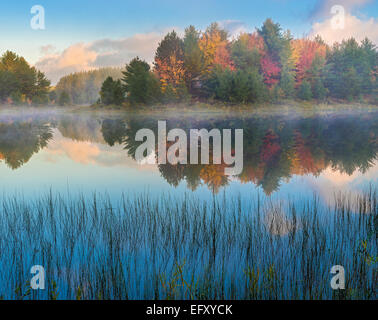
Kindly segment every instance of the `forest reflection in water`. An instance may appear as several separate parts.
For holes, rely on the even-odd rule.
[[[250,182],[262,188],[267,196],[279,190],[280,186],[295,176],[311,175],[315,177],[328,170],[349,176],[357,173],[364,174],[376,164],[378,146],[378,112],[369,113],[318,115],[304,117],[296,116],[272,116],[236,117],[207,115],[163,118],[167,121],[168,130],[179,127],[188,133],[190,129],[216,129],[236,128],[244,130],[244,168],[242,173],[235,177],[229,177],[224,174],[225,164],[193,165],[172,164],[158,165],[158,169],[164,180],[174,187],[185,181],[188,189],[195,191],[200,185],[205,185],[215,194],[235,180],[244,184]],[[84,156],[86,151],[80,144],[90,143],[108,146],[129,164],[131,159],[135,160],[135,151],[141,143],[134,140],[138,130],[145,128],[153,130],[157,134],[157,123],[164,116],[109,115],[103,114],[95,115],[76,113],[51,113],[21,116],[9,115],[0,117],[0,166],[4,165],[13,170],[17,170],[27,163],[33,161],[33,156],[45,150],[54,149],[57,153],[59,148],[57,141],[63,138],[71,142],[71,148],[76,145],[76,154],[78,159]]]

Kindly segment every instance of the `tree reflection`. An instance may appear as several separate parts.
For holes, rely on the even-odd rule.
[[[29,161],[32,156],[47,146],[48,142],[53,136],[51,128],[49,124],[39,123],[34,121],[26,122],[22,121],[20,122],[16,122],[4,123],[0,123],[0,161],[4,161],[11,169],[17,169]]]
[[[287,180],[296,175],[320,175],[325,169],[330,168],[344,174],[352,175],[356,170],[364,174],[377,161],[378,137],[377,113],[370,113],[364,116],[344,115],[301,117],[291,118],[283,116],[272,116],[243,118],[225,117],[196,117],[168,118],[167,129],[180,128],[186,131],[188,138],[192,129],[216,129],[242,128],[244,132],[244,170],[239,176],[232,178],[244,183],[252,183],[262,188],[269,195],[278,190],[283,180]],[[157,138],[157,125],[159,118],[143,116],[116,116],[111,117],[90,115],[61,115],[57,117],[43,119],[30,117],[23,120],[9,120],[0,122],[0,162],[5,162],[11,169],[16,169],[28,162],[33,155],[46,147],[53,134],[52,128],[58,128],[63,137],[78,141],[106,144],[112,147],[118,144],[122,146],[129,156],[134,159],[137,148],[142,142],[135,141],[135,136],[138,130],[145,128],[151,129]],[[182,182],[186,182],[188,188],[195,191],[200,185],[205,185],[215,193],[230,183],[231,178],[223,174],[226,164],[196,165],[190,164],[184,165],[158,164],[160,175],[170,184],[176,187]]]
[[[213,128],[244,128],[244,171],[236,178],[243,183],[251,182],[261,187],[268,195],[278,190],[283,179],[289,179],[294,175],[305,175],[310,174],[317,176],[329,167],[342,173],[353,174],[356,170],[365,173],[374,163],[377,158],[378,145],[377,140],[377,134],[378,130],[374,116],[357,122],[355,116],[345,115],[341,115],[328,118],[319,116],[293,119],[282,117],[274,117],[242,119],[222,119],[200,120],[194,118],[178,119],[171,119],[167,121],[168,129],[179,128],[184,129],[189,137],[190,129],[206,128],[209,132]],[[173,186],[178,186],[182,181],[186,181],[189,188],[195,190],[200,184],[205,184],[215,193],[230,182],[230,177],[224,175],[225,164],[217,165],[213,164],[207,165],[177,165],[165,164],[159,166],[159,171],[166,181]],[[130,156],[135,159],[135,151],[142,142],[136,142],[134,138],[137,131],[143,128],[148,128],[154,131],[157,138],[157,120],[136,118],[125,120],[129,127],[116,126],[111,130],[117,136],[116,141],[122,141]],[[107,141],[113,141],[108,136]],[[124,138],[120,138],[124,131]]]

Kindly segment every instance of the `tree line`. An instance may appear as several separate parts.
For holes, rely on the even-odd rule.
[[[104,81],[109,76],[115,79],[122,78],[121,68],[103,68],[95,70],[75,73],[62,77],[55,87],[51,87],[51,83],[46,77],[44,73],[31,66],[24,58],[11,51],[6,51],[0,58],[0,103],[16,104],[28,104],[38,105],[49,104],[56,104],[62,106],[72,104],[82,105],[95,103],[100,98],[99,92]]]
[[[284,31],[279,24],[267,19],[259,29],[252,33],[242,33],[235,39],[230,39],[229,34],[216,23],[211,24],[204,33],[191,26],[186,29],[184,37],[180,38],[175,31],[168,33],[160,43],[156,51],[153,67],[137,57],[127,64],[122,79],[107,78],[100,91],[101,103],[118,105],[127,102],[132,105],[141,104],[147,105],[159,103],[184,102],[193,99],[215,100],[227,103],[242,103],[273,102],[281,99],[324,100],[328,98],[353,100],[363,99],[376,104],[378,93],[377,79],[378,71],[377,63],[378,55],[376,46],[366,37],[360,44],[353,38],[329,46],[318,36],[313,39],[306,38],[294,39],[289,30]]]
[[[135,57],[124,69],[116,68],[107,68],[71,74],[61,79],[54,89],[44,73],[29,65],[25,59],[10,51],[5,52],[0,58],[0,101],[15,104],[45,104],[50,103],[62,105],[75,104],[92,104],[98,102],[106,105],[115,104],[146,105],[194,101],[219,101],[229,104],[273,102],[285,99],[317,100],[322,101],[329,98],[353,101],[358,100],[378,104],[378,54],[376,45],[366,37],[360,44],[353,37],[329,47],[319,36],[312,39],[306,38],[294,39],[289,30],[283,30],[279,24],[267,19],[259,29],[252,33],[242,33],[234,39],[216,23],[211,24],[203,33],[192,26],[188,27],[182,39],[175,31],[168,33],[159,44],[152,68],[147,62]]]
[[[60,105],[77,104],[75,105],[93,104],[100,98],[99,93],[100,90],[104,81],[109,77],[116,80],[122,78],[121,68],[112,68],[108,67],[95,70],[79,72],[62,77],[51,94],[51,100],[55,100]]]

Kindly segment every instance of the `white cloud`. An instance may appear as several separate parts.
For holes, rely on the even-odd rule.
[[[331,9],[334,5],[339,5],[343,6],[346,11],[350,14],[352,14],[352,10],[363,6],[373,1],[371,0],[341,0],[343,1],[337,0],[319,0],[310,15],[313,18],[323,17],[327,17],[330,15]]]
[[[222,20],[224,21],[219,21],[218,23],[221,28],[229,32],[229,34],[230,38],[234,38],[238,36],[241,32],[242,33],[248,32],[248,28],[247,24],[241,21],[237,20]]]
[[[42,46],[40,49],[41,54],[45,55],[50,54],[51,54],[56,50],[55,46],[51,45],[45,45],[47,46]]]
[[[378,44],[378,19],[372,18],[365,20],[360,19],[350,14],[345,14],[345,24],[343,29],[336,29],[332,28],[331,22],[331,18],[321,22],[314,23],[312,27],[311,36],[320,35],[327,43],[331,44],[335,42],[340,42],[344,39],[347,39],[353,37],[357,40],[360,41],[367,37],[371,40],[376,44]]]
[[[41,48],[42,56],[35,65],[39,70],[43,71],[50,80],[55,83],[63,76],[74,72],[85,71],[102,67],[107,67],[111,66],[116,67],[123,66],[133,58],[137,56],[152,64],[154,53],[158,45],[162,38],[167,32],[173,29],[159,31],[141,34],[136,34],[130,37],[118,39],[103,39],[87,43],[78,43],[69,47],[62,52],[54,52],[55,48],[50,45],[45,46]]]

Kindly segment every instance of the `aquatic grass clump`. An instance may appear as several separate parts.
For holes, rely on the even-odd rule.
[[[225,196],[214,196],[210,202],[198,200],[193,194],[178,198],[164,196],[153,198],[147,194],[124,195],[118,203],[113,203],[108,197],[95,194],[90,198],[50,193],[34,201],[27,201],[19,196],[2,198],[0,210],[0,294],[3,299],[377,299],[377,195],[373,189],[361,196],[337,194],[333,205],[323,205],[316,196],[299,202],[277,202],[261,195],[255,199],[229,198]],[[30,290],[30,268],[34,265],[43,265],[46,271],[46,290]],[[330,269],[335,265],[343,265],[346,277],[345,290],[332,290]]]

